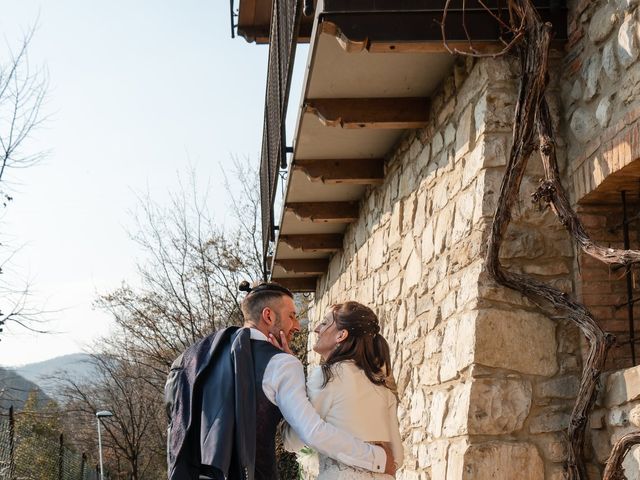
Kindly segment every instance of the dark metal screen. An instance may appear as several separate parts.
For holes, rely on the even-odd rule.
[[[638,334],[635,330],[635,324],[634,305],[640,301],[640,287],[637,283],[638,273],[637,266],[630,265],[625,267],[624,272],[626,296],[626,301],[620,304],[616,305],[616,309],[624,309],[626,312],[628,328],[628,337],[622,339],[618,339],[618,346],[628,344],[631,357],[632,365],[638,365],[637,348],[636,344],[640,341]],[[631,245],[631,232],[634,226],[636,231],[635,240],[640,240],[638,237],[640,229],[640,213],[638,213],[637,206],[640,205],[640,192],[634,200],[636,202],[631,203],[633,192],[621,191],[622,212],[623,216],[621,227],[622,227],[623,245],[624,249],[638,248]]]
[[[269,253],[270,242],[274,241],[275,231],[274,205],[279,168],[286,168],[286,155],[285,122],[292,70],[295,53],[297,32],[300,22],[301,0],[274,0],[272,6],[267,80],[260,173],[263,251],[263,273],[266,279],[268,272],[267,257]]]

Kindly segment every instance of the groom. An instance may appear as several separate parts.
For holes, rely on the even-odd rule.
[[[368,444],[325,422],[318,416],[306,395],[304,371],[300,361],[270,344],[268,338],[271,333],[277,339],[282,335],[288,340],[300,327],[292,292],[276,283],[263,283],[251,289],[246,281],[240,288],[248,293],[240,306],[245,320],[244,328],[229,327],[207,337],[184,352],[173,364],[165,389],[165,394],[170,422],[168,441],[168,480],[189,480],[212,479],[274,480],[278,479],[275,450],[275,436],[278,423],[284,418],[305,443],[322,453],[346,464],[379,473],[394,474],[393,458],[388,448]]]

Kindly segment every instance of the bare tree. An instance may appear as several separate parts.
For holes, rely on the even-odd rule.
[[[156,391],[149,383],[149,377],[153,375],[146,366],[131,359],[127,352],[114,353],[108,350],[92,356],[99,376],[81,384],[68,378],[62,381],[66,414],[75,422],[74,435],[77,441],[83,442],[82,448],[86,449],[87,445],[95,445],[95,413],[100,410],[108,409],[115,415],[103,421],[105,462],[113,477],[124,480],[140,480],[160,478],[166,474],[164,469],[165,459],[164,447],[166,439],[164,428],[164,412]]]
[[[27,147],[27,141],[33,133],[46,119],[41,112],[48,86],[48,74],[42,69],[32,70],[28,58],[28,49],[35,31],[35,27],[26,32],[17,50],[7,46],[8,55],[5,61],[0,60],[0,202],[4,208],[13,200],[11,185],[15,182],[11,172],[32,166],[42,159],[44,152],[32,152]],[[18,287],[15,278],[4,279],[9,263],[15,254],[15,250],[11,251],[5,244],[5,238],[0,238],[0,306],[0,333],[3,325],[10,321],[33,331],[42,331],[39,325],[42,321],[41,311],[30,306],[29,281]]]
[[[258,199],[257,179],[249,173],[249,166],[236,163],[235,172],[243,189],[241,198],[227,189],[232,206],[230,212],[237,219],[232,227],[225,229],[215,224],[206,207],[207,196],[199,197],[196,191],[194,174],[188,188],[181,187],[180,192],[171,196],[170,206],[165,209],[147,197],[141,198],[141,213],[136,217],[138,230],[132,237],[147,255],[138,265],[138,288],[124,283],[120,288],[99,298],[96,304],[111,314],[129,342],[129,350],[156,372],[158,380],[157,388],[161,389],[170,364],[188,346],[221,327],[242,322],[237,287],[241,280],[258,278],[260,274],[259,228],[257,219]],[[121,343],[122,338],[108,340]]]

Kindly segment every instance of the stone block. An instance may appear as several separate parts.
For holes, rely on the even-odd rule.
[[[619,408],[614,408],[607,413],[606,420],[607,424],[612,427],[625,427],[629,425],[628,413],[625,409]]]
[[[535,259],[545,255],[544,240],[543,230],[532,228],[528,225],[524,225],[513,222],[505,235],[503,246],[501,249],[501,259],[514,259],[518,258]]]
[[[509,442],[493,441],[469,445],[463,456],[463,466],[455,469],[461,476],[446,476],[447,480],[491,480],[500,479],[539,480],[544,478],[544,465],[538,451],[534,445],[522,442]]]
[[[431,142],[431,151],[434,155],[440,152],[444,146],[444,142],[442,134],[439,131],[435,133]]]
[[[595,456],[599,463],[604,463],[608,459],[612,446],[610,440],[610,434],[605,430],[592,430],[591,433],[591,442]]]
[[[430,219],[422,232],[421,243],[422,256],[422,260],[426,263],[430,262],[433,257],[434,253],[434,240],[433,223]]]
[[[437,217],[434,233],[434,252],[436,255],[440,254],[450,246],[448,240],[451,234],[452,223],[453,219],[453,204],[443,209]]]
[[[618,60],[616,59],[614,39],[605,45],[602,52],[602,64],[603,70],[606,75],[610,81],[614,82],[618,80],[619,74]]]
[[[596,118],[600,126],[604,128],[608,126],[612,113],[613,109],[612,96],[604,96],[599,102],[596,111]]]
[[[455,213],[454,217],[450,243],[453,245],[461,241],[466,236],[470,234],[475,202],[475,190],[471,188],[468,188],[458,196],[455,203]]]
[[[508,434],[520,430],[529,413],[531,402],[531,385],[528,381],[516,379],[477,379],[472,384],[469,405],[468,433],[472,435],[497,435]]]
[[[615,0],[615,4],[617,9],[620,10],[629,10],[633,8],[638,5],[638,0]]]
[[[398,195],[400,199],[404,198],[414,191],[417,185],[417,174],[418,170],[414,164],[408,163],[404,165],[404,167],[399,179],[399,187]]]
[[[620,63],[626,68],[630,66],[637,59],[639,51],[638,52],[637,24],[633,14],[627,13],[624,18],[624,20],[618,31],[617,54]]]
[[[640,427],[640,404],[633,406],[629,413],[629,422],[636,427]]]
[[[464,464],[465,454],[469,447],[469,443],[467,439],[463,438],[452,442],[449,447],[448,454],[448,461],[446,477],[440,477],[447,480],[458,480],[463,478],[465,463]]]
[[[422,390],[418,388],[411,397],[410,421],[412,425],[425,425],[429,413],[427,409],[425,409],[425,396]]]
[[[456,134],[455,151],[455,161],[457,161],[469,152],[473,147],[475,139],[473,105],[469,104],[460,117]]]
[[[456,128],[453,123],[448,123],[445,129],[444,134],[444,145],[448,147],[452,145],[455,141],[457,132],[456,133]]]
[[[418,137],[417,137],[413,139],[409,148],[409,160],[411,161],[415,160],[422,151],[424,147],[422,143]]]
[[[613,28],[617,20],[616,12],[610,4],[606,4],[596,11],[592,17],[588,29],[588,35],[590,40],[595,43],[605,40]]]
[[[477,200],[474,215],[474,223],[483,217],[492,217],[495,211],[500,190],[500,186],[503,175],[503,168],[488,168],[481,171],[476,182],[476,198]]]
[[[402,242],[400,254],[400,264],[401,268],[406,268],[408,260],[416,248],[415,247],[414,239],[412,235],[407,234],[403,237]]]
[[[559,432],[557,433],[550,433],[537,436],[537,444],[541,450],[542,456],[545,459],[555,463],[563,462],[567,459],[568,453],[568,440],[565,432]]]
[[[472,385],[471,381],[466,383],[457,384],[450,393],[449,403],[447,413],[443,427],[443,436],[450,438],[467,434],[468,432],[468,426],[470,403],[470,398]]]
[[[576,79],[573,83],[571,88],[570,95],[573,100],[578,100],[582,98],[582,96],[583,88],[581,79]]]
[[[571,399],[576,397],[579,388],[580,380],[577,376],[572,375],[552,379],[541,383],[536,386],[536,396],[546,399]]]
[[[530,432],[535,434],[540,433],[556,432],[564,430],[568,427],[570,418],[570,413],[557,407],[547,407],[537,412],[535,416],[530,420],[529,427]]]
[[[411,289],[417,285],[420,280],[422,272],[422,264],[419,252],[414,248],[407,262],[406,268],[404,276],[403,289],[403,294],[406,295]]]
[[[604,403],[608,408],[620,405],[624,403],[636,400],[640,398],[640,366],[639,366],[615,372],[608,376],[606,383],[606,388],[604,394]]]
[[[436,211],[440,210],[446,206],[449,200],[449,193],[447,187],[448,183],[441,180],[436,183],[433,187],[431,197],[433,201],[432,204],[434,210]]]
[[[455,256],[451,261],[461,266],[460,277],[460,281],[461,287],[458,289],[456,302],[458,311],[463,311],[465,307],[470,308],[477,304],[479,297],[479,289],[478,280],[482,266],[478,261],[481,256],[478,249],[480,246],[480,239],[481,235],[472,235],[462,244],[460,250],[455,251]],[[474,263],[469,264],[469,260],[475,260]]]
[[[449,319],[445,324],[445,329],[442,346],[442,358],[440,372],[440,378],[442,382],[455,378],[460,371],[473,363],[474,351],[475,323],[477,312],[467,312],[460,317]]]
[[[592,139],[593,133],[597,127],[597,121],[595,117],[591,112],[591,111],[583,107],[579,107],[574,112],[570,121],[570,128],[577,140],[584,143]]]
[[[433,438],[440,438],[442,434],[443,421],[447,412],[448,395],[446,391],[439,390],[434,393],[430,407],[429,422],[427,428],[428,434]]]
[[[419,173],[428,165],[431,158],[431,145],[425,145],[416,159],[416,171]]]
[[[599,80],[602,67],[600,55],[597,53],[593,53],[588,59],[584,66],[583,73],[583,77],[585,81],[585,87],[583,93],[583,98],[586,102],[590,100],[598,93],[599,87]]]
[[[474,120],[476,131],[476,135],[489,132],[503,132],[510,131],[513,120],[516,98],[517,98],[515,90],[496,89],[487,91],[486,95],[480,98],[475,108],[474,115]]]
[[[591,429],[595,429],[597,430],[605,428],[605,422],[606,410],[602,409],[598,409],[593,411],[590,416],[589,421],[589,425]]]
[[[374,271],[380,268],[386,262],[386,250],[387,246],[385,241],[383,229],[379,229],[371,235],[368,248],[369,256],[369,268]]]
[[[432,480],[439,479],[446,479],[447,471],[447,455],[449,447],[449,442],[444,440],[437,441],[429,443],[429,464],[431,467],[431,476]]]
[[[556,358],[556,349],[555,326],[553,322],[542,315],[530,312],[520,311],[493,310],[486,309],[479,311],[476,322],[475,349],[475,362],[488,366],[513,370],[521,373],[548,376],[555,374],[558,368]]]
[[[403,203],[398,201],[393,205],[393,209],[391,215],[389,225],[389,231],[387,239],[386,245],[391,246],[397,243],[401,240],[402,236],[403,214]]]
[[[441,312],[443,318],[448,318],[456,312],[457,308],[457,304],[456,300],[457,296],[457,292],[455,290],[451,290],[445,297],[440,304]]]

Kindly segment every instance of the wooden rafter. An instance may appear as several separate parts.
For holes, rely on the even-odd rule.
[[[305,252],[309,252],[318,253],[316,252],[331,253],[340,250],[342,246],[343,235],[339,234],[301,234],[297,235],[280,235],[279,240],[295,250],[299,250]]]
[[[384,178],[384,159],[329,159],[303,160],[297,159],[293,165],[293,170],[301,171],[312,181],[320,181],[324,183],[374,184],[381,184]]]
[[[320,28],[323,33],[334,36],[343,50],[349,53],[358,53],[364,51],[368,51],[372,53],[445,53],[447,52],[440,38],[428,41],[422,40],[378,40],[367,37],[359,38],[350,38],[342,31],[340,27],[331,21],[325,20],[320,24]],[[497,41],[493,40],[491,41],[476,41],[473,45],[476,50],[485,53],[499,53],[503,48],[503,44]],[[469,42],[466,40],[454,40],[449,42],[450,45],[454,45],[457,49],[462,51],[469,50]]]
[[[280,267],[288,273],[311,275],[322,275],[327,271],[329,260],[327,257],[322,259],[280,259],[275,261],[275,265]]]
[[[316,277],[309,277],[287,278],[278,278],[276,277],[271,280],[276,282],[294,292],[315,292],[317,280]]]
[[[308,221],[316,223],[350,223],[356,221],[358,217],[358,202],[290,202],[285,205],[285,210],[294,214],[300,221]]]
[[[356,129],[361,128],[393,129],[415,129],[427,126],[429,110],[429,99],[425,97],[401,97],[397,98],[333,98],[309,99],[305,101],[305,111],[316,115],[325,126],[348,128]]]

